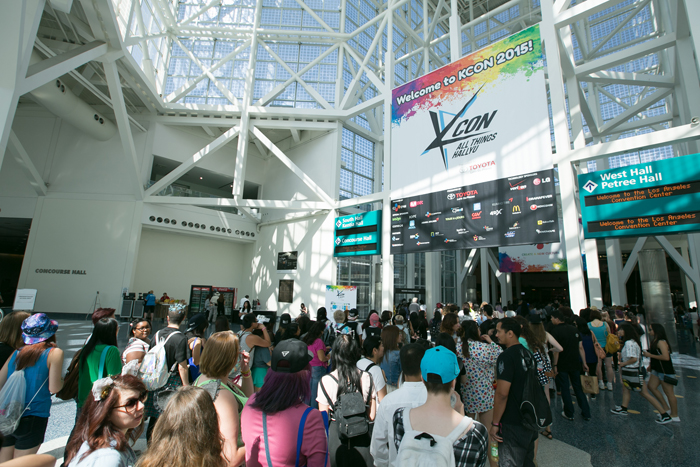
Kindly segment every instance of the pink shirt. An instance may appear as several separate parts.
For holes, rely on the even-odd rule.
[[[318,357],[318,350],[325,350],[325,344],[319,337],[312,344],[307,347],[313,353],[313,358],[309,365],[314,366],[326,366],[327,364],[326,362],[322,362]]]
[[[300,403],[281,412],[267,415],[267,430],[271,461],[274,467],[294,467],[296,462],[297,436],[302,415],[308,407],[306,404]],[[241,414],[242,437],[246,448],[246,467],[268,467],[264,440],[262,420],[262,412],[250,406],[255,398],[254,394],[248,401]],[[327,441],[325,429],[321,413],[316,409],[312,409],[308,415],[305,424],[299,465],[305,465],[309,467],[327,467],[326,459],[327,453]]]

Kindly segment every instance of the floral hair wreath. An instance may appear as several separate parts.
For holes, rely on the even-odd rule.
[[[114,386],[114,379],[110,376],[98,380],[93,383],[92,392],[95,401],[97,402],[101,401],[105,399],[109,396],[111,390]]]
[[[181,303],[176,303],[169,306],[169,312],[175,312],[179,314],[183,313],[186,309],[186,305]]]

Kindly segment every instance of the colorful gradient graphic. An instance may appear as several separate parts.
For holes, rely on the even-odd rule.
[[[544,67],[539,29],[539,25],[535,25],[465,57],[397,88],[392,91],[392,126],[399,127],[402,121],[408,120],[419,111],[436,110],[445,104],[464,100],[465,94],[474,94],[483,86],[479,93],[480,98],[498,90],[497,86],[517,75],[530,76]],[[493,59],[493,66],[460,80],[459,72],[471,66],[478,66]],[[399,104],[398,99],[412,92],[416,93],[439,82],[440,88]],[[499,54],[507,52],[519,46],[528,51],[499,64],[497,58]],[[456,78],[453,83],[445,85],[443,80],[452,76]]]
[[[506,252],[501,251],[499,254],[499,270],[502,272],[563,272],[567,271],[567,261],[565,258],[555,262],[549,262],[545,256],[543,264],[533,264],[533,262],[537,260],[529,256],[527,261],[522,257],[511,258]]]

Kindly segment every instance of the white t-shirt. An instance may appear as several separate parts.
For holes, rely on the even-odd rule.
[[[337,380],[339,371],[335,370],[328,375],[323,376],[319,384],[323,386],[331,399],[331,401],[327,400],[320,386],[318,389],[317,402],[329,406],[332,401],[335,405],[338,387],[338,383],[329,375],[333,375]],[[371,385],[372,378],[369,373],[362,371],[361,382],[363,399],[367,400],[369,390],[372,386],[372,393],[369,399],[377,399],[376,389],[372,383]]]
[[[370,452],[373,456],[376,467],[387,467],[394,466],[397,455],[397,451],[394,443],[393,420],[393,416],[396,410],[401,407],[405,407],[414,408],[424,404],[427,398],[427,391],[423,382],[404,382],[399,389],[387,395],[378,406],[370,448]]]
[[[621,351],[621,362],[624,362],[632,358],[637,358],[636,362],[628,365],[625,367],[634,368],[638,368],[641,362],[641,351],[639,345],[635,341],[630,339],[631,340],[626,341],[624,346]]]
[[[364,357],[357,362],[358,368],[364,371],[369,371],[372,377],[375,388],[377,392],[381,391],[386,385],[386,383],[383,372],[380,366],[376,364],[368,370],[366,369],[374,362]]]

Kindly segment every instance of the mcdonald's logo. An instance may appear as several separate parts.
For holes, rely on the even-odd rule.
[[[512,208],[512,212],[515,213],[520,213],[521,211],[520,206],[518,205],[514,205]]]

